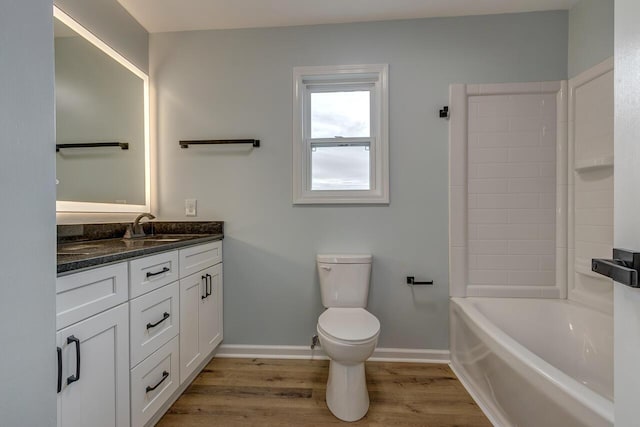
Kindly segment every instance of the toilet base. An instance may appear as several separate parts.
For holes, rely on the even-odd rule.
[[[344,364],[331,360],[327,385],[326,398],[327,405],[333,414],[338,418],[344,421],[350,422],[359,420],[366,415],[369,407],[369,398],[366,383],[364,362],[349,364]]]

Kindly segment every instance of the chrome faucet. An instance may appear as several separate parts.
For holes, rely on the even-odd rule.
[[[143,228],[142,224],[140,224],[141,220],[146,217],[150,220],[157,218],[155,216],[149,213],[142,213],[136,217],[133,223],[128,225],[124,237],[126,239],[130,239],[134,238],[143,237],[146,235]]]

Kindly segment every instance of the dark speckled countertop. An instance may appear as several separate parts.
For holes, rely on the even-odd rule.
[[[57,272],[59,276],[69,274],[81,270],[179,248],[223,239],[223,222],[154,222],[143,224],[148,237],[132,239],[122,239],[127,223],[109,224],[58,225],[57,262]]]

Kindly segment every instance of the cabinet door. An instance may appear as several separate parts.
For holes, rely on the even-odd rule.
[[[218,264],[207,269],[202,272],[209,282],[208,287],[207,297],[201,300],[199,316],[200,349],[204,356],[209,355],[222,340],[222,264]]]
[[[56,335],[57,346],[61,348],[62,374],[61,390],[58,394],[58,427],[126,427],[130,425],[129,418],[129,343],[128,302],[61,330]],[[80,369],[78,380],[68,383],[68,379],[78,375],[78,364]],[[77,363],[77,355],[80,355],[80,364]]]
[[[200,348],[200,344],[199,309],[202,301],[206,298],[206,277],[202,271],[180,280],[180,382],[183,383],[189,375],[193,372],[203,359],[204,356]]]

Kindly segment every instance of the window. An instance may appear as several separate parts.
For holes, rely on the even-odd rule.
[[[293,204],[354,204],[358,203],[383,204],[389,203],[388,163],[388,65],[351,65],[347,66],[313,67],[294,67],[294,126],[293,149]]]

